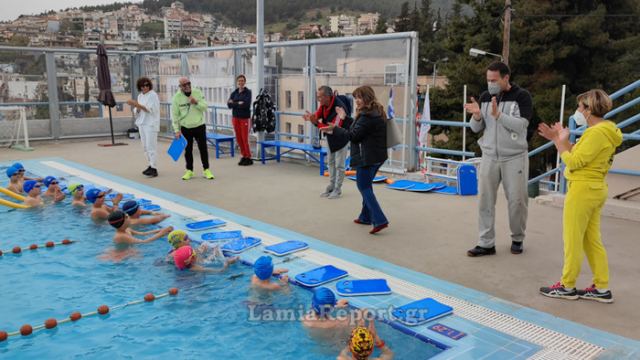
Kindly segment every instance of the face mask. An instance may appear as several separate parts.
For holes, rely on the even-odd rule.
[[[191,92],[184,92],[185,96],[189,97],[191,94]]]
[[[573,116],[577,126],[579,127],[587,124],[587,118],[578,110],[577,109]]]
[[[488,82],[487,88],[490,95],[497,95],[501,92],[501,88],[499,84],[495,82]]]

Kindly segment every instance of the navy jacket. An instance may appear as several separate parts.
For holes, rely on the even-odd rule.
[[[333,131],[333,135],[340,138],[351,140],[351,156],[350,165],[355,168],[369,166],[379,164],[383,162],[387,159],[386,128],[386,123],[381,114],[375,110],[369,113],[361,113],[351,125],[349,129],[335,127]]]
[[[252,95],[251,90],[245,87],[243,91],[241,92],[237,89],[232,92],[229,99],[233,102],[228,103],[228,107],[232,110],[232,116],[236,118],[243,119],[247,119],[251,117],[251,110]],[[243,104],[237,104],[242,100]]]

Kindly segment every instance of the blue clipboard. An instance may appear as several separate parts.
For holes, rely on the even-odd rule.
[[[218,219],[208,219],[210,220],[205,220],[192,223],[189,223],[185,225],[189,230],[194,231],[200,231],[214,228],[219,227],[226,225],[226,222]]]
[[[410,326],[417,326],[448,315],[453,314],[453,308],[437,301],[431,298],[425,298],[402,306],[394,309],[391,314],[395,319],[403,324]]]
[[[171,158],[175,161],[179,160],[182,154],[182,153],[186,147],[187,143],[186,139],[181,135],[178,139],[174,138],[167,152]]]
[[[386,295],[392,292],[385,279],[364,279],[362,280],[347,280],[339,281],[336,285],[337,293],[342,296],[354,296],[377,295]]]
[[[296,282],[306,287],[315,287],[338,279],[347,276],[349,272],[335,267],[331,265],[327,265],[321,267],[298,274],[295,278]]]
[[[288,255],[295,252],[304,250],[308,248],[308,244],[304,242],[300,241],[291,240],[280,243],[268,246],[264,248],[265,252],[272,254],[276,256],[283,256]]]
[[[223,253],[238,254],[261,244],[261,239],[253,237],[244,237],[246,238],[236,239],[231,241],[222,246]]]

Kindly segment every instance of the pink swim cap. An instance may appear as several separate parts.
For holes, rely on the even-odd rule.
[[[173,252],[174,262],[176,266],[179,270],[183,270],[190,267],[195,261],[195,257],[196,255],[192,248],[188,244],[177,249]]]

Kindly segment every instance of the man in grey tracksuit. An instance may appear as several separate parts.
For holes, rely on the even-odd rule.
[[[498,188],[501,181],[508,202],[509,220],[512,241],[511,250],[513,254],[522,254],[526,228],[528,199],[527,185],[528,177],[528,155],[527,128],[533,114],[532,98],[529,92],[510,82],[510,68],[502,62],[494,62],[487,69],[488,90],[482,93],[478,102],[474,99],[464,107],[473,115],[470,121],[471,130],[477,133],[484,130],[483,135],[479,142],[482,152],[482,157],[479,173],[480,199],[479,204],[479,240],[477,246],[466,253],[471,257],[495,254],[495,206]]]

